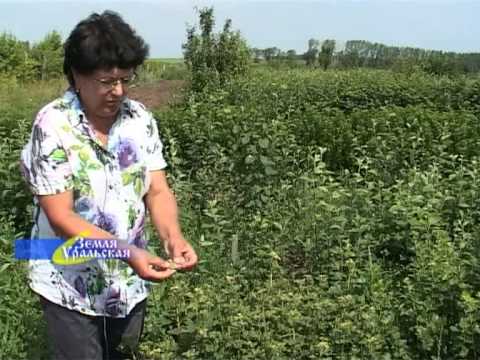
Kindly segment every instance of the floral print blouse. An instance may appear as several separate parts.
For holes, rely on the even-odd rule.
[[[22,174],[34,195],[47,195],[73,190],[75,212],[88,221],[131,244],[144,248],[147,242],[144,231],[146,210],[143,198],[148,190],[150,181],[149,172],[166,168],[166,163],[162,155],[162,147],[155,120],[142,104],[129,99],[124,100],[116,120],[110,130],[106,147],[97,139],[87,120],[77,94],[69,90],[60,98],[45,106],[38,114],[33,125],[31,137],[21,154]],[[148,283],[138,277],[124,261],[113,259],[95,259],[82,264],[72,265],[58,265],[48,260],[29,260],[29,276],[31,289],[52,302],[87,315],[117,317],[125,317],[135,305],[146,298]],[[45,214],[34,197],[35,208],[32,239],[56,238]]]

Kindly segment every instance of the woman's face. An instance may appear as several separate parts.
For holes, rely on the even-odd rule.
[[[119,110],[122,102],[127,93],[129,84],[134,75],[133,69],[124,69],[115,68],[108,70],[96,70],[91,74],[85,75],[74,72],[75,87],[79,94],[82,104],[84,107],[89,120],[106,122],[110,123],[114,121]]]

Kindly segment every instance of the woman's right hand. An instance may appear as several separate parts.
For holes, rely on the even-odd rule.
[[[126,261],[139,277],[145,280],[157,282],[164,280],[173,275],[177,271],[171,267],[170,263],[157,256],[152,254],[145,250],[132,245],[128,247],[129,251],[129,257]]]

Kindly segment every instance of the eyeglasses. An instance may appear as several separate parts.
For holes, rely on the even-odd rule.
[[[114,89],[117,85],[117,84],[121,84],[124,88],[126,88],[134,86],[134,83],[136,79],[136,75],[134,72],[133,74],[127,77],[120,78],[114,79],[98,79],[94,78],[93,80],[99,83],[100,88],[104,91],[110,91]]]

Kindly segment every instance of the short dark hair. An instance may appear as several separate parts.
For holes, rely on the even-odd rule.
[[[124,21],[120,15],[112,11],[108,10],[100,14],[94,13],[77,24],[70,34],[64,45],[64,59],[63,70],[71,86],[75,86],[72,71],[74,70],[81,74],[88,75],[98,69],[111,69],[115,67],[123,69],[135,68],[142,64],[148,55],[149,47],[139,35]]]

